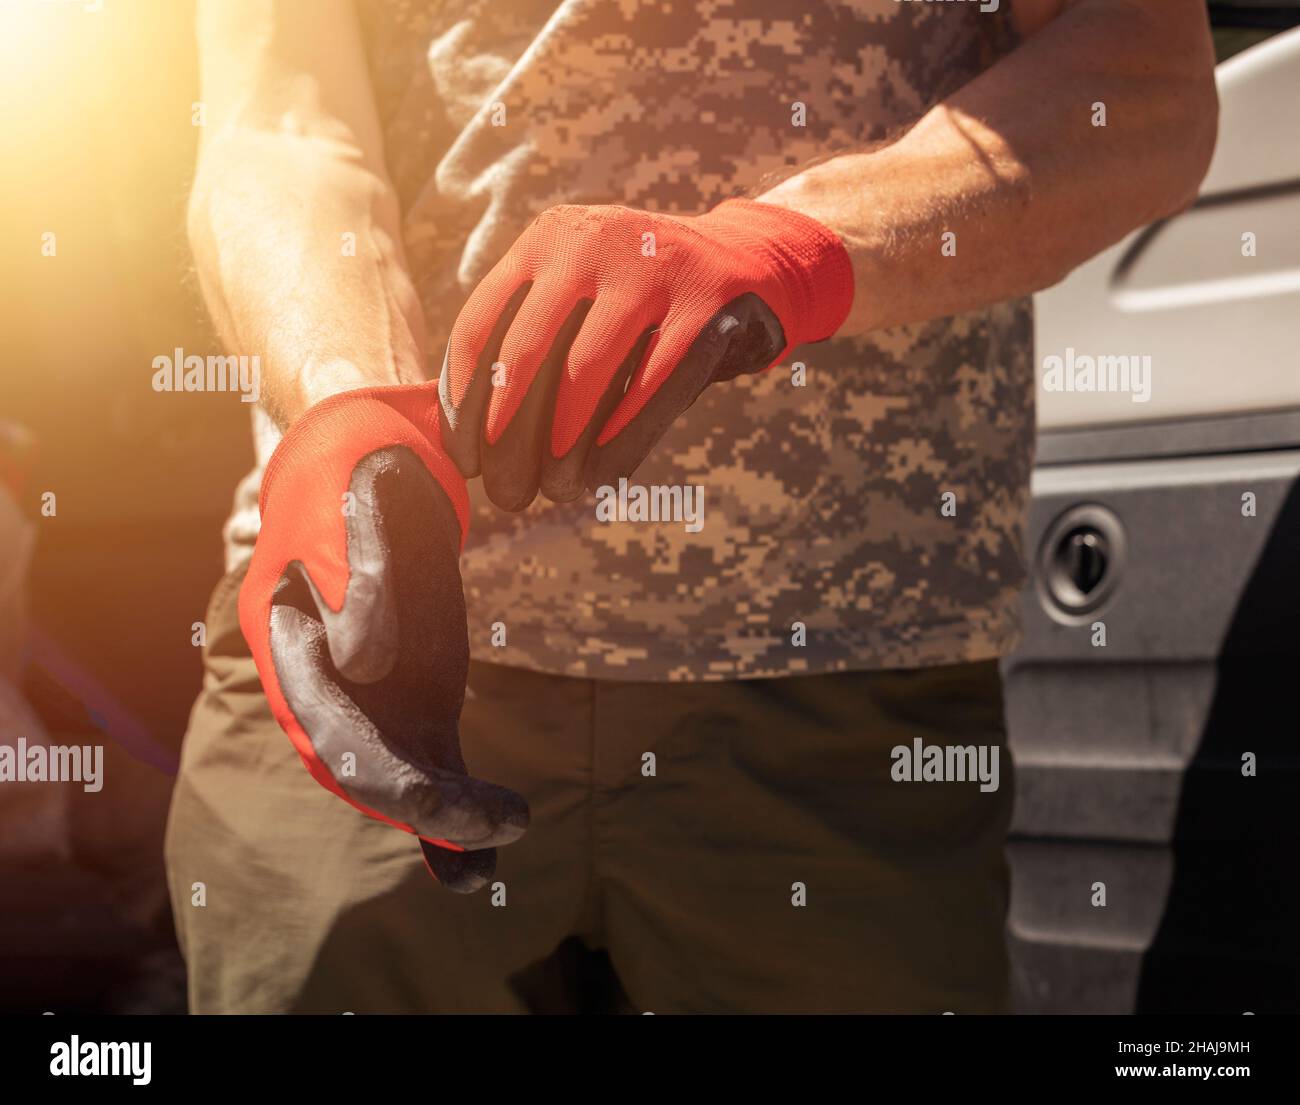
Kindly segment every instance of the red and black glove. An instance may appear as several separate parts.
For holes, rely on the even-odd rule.
[[[796,345],[828,338],[843,324],[855,294],[851,263],[837,235],[807,216],[777,206],[737,199],[698,217],[667,216],[616,206],[557,206],[538,217],[471,294],[452,329],[440,383],[444,446],[467,478],[482,473],[487,496],[502,509],[521,510],[539,491],[554,501],[567,501],[632,473],[660,437],[710,383],[766,369]]]
[[[474,891],[492,877],[496,847],[517,839],[527,826],[528,806],[515,792],[467,776],[457,733],[468,671],[467,625],[458,561],[470,510],[464,480],[439,445],[435,384],[367,389],[336,395],[312,407],[292,425],[267,466],[260,495],[261,529],[239,602],[240,620],[274,715],[318,782],[367,814],[417,835],[433,876],[453,890]]]

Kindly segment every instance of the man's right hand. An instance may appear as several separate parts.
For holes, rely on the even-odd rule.
[[[469,514],[464,480],[440,447],[435,384],[347,391],[316,404],[295,421],[268,465],[261,490],[261,532],[240,597],[240,620],[274,714],[316,780],[366,814],[418,835],[433,876],[451,889],[468,893],[487,883],[495,869],[495,847],[518,839],[528,824],[528,807],[518,793],[468,776],[459,743],[458,724],[468,671],[468,639],[458,557]]]

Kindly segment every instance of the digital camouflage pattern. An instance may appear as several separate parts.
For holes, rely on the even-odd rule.
[[[634,476],[635,484],[703,487],[705,525],[695,534],[679,523],[599,523],[592,495],[569,505],[539,500],[518,516],[498,512],[472,481],[475,510],[463,564],[473,653],[477,659],[572,675],[657,680],[720,679],[959,662],[1001,655],[1014,645],[1034,430],[1031,307],[1023,300],[944,320],[800,348],[769,373],[712,387],[676,424]],[[555,204],[611,203],[682,214],[701,213],[731,195],[750,194],[813,159],[887,140],[1011,46],[1005,15],[981,12],[976,4],[904,4],[891,0],[467,0],[374,2],[359,4],[393,179],[404,205],[408,258],[426,311],[434,373],[464,298],[538,213]],[[806,386],[792,386],[791,362],[806,364]],[[504,625],[505,647],[491,644],[493,623]],[[795,103],[806,105],[805,126],[792,123]],[[246,523],[227,530],[237,542],[251,535]],[[941,510],[950,491],[956,516]]]

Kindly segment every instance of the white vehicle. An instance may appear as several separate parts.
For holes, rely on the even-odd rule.
[[[1014,890],[1009,928],[1018,1008],[1025,1012],[1294,1012],[1300,987],[1300,886],[1295,877],[1300,828],[1300,742],[1295,723],[1300,667],[1300,136],[1300,4],[1210,4],[1217,23],[1289,26],[1219,64],[1221,121],[1218,147],[1198,201],[1189,211],[1130,236],[1036,299],[1040,430],[1029,544],[1033,584],[1024,595],[1025,643],[1005,664],[1008,719],[1017,772],[1017,805],[1009,848]]]

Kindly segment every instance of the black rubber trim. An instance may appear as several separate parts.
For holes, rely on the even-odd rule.
[[[468,672],[468,635],[459,566],[459,524],[450,500],[420,459],[404,446],[369,453],[357,466],[348,485],[356,507],[346,518],[350,582],[340,611],[330,612],[302,563],[291,562],[277,586],[271,613],[271,653],[280,688],[318,756],[345,794],[357,803],[416,830],[421,837],[452,841],[468,851],[440,856],[439,880],[456,890],[473,890],[489,879],[494,863],[493,848],[519,838],[528,824],[528,806],[514,791],[469,776],[460,746],[458,725]]]

